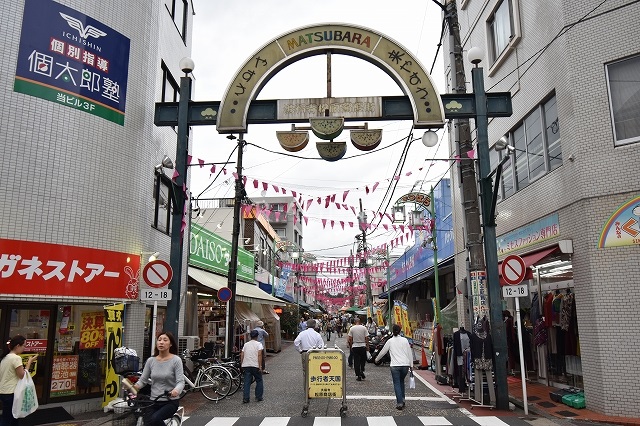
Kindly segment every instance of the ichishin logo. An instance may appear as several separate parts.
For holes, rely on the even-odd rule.
[[[104,32],[91,25],[84,27],[83,23],[78,19],[65,14],[61,12],[59,12],[61,16],[65,19],[70,27],[78,31],[80,37],[86,40],[89,37],[99,38],[99,37],[108,35]]]

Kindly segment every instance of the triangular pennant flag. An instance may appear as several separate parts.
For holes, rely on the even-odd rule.
[[[349,225],[352,229],[354,226],[354,222],[348,222]]]
[[[459,163],[460,161],[460,157],[459,155],[455,155],[454,157],[455,161]]]
[[[350,207],[354,215],[356,215],[355,208],[352,206]]]
[[[400,176],[398,175],[396,176],[395,177],[394,175],[393,180],[397,180],[396,181],[400,179]]]
[[[292,196],[294,199],[297,198],[297,192],[292,190],[292,192],[291,190]]]
[[[285,188],[281,188],[282,194],[286,195],[287,191]]]
[[[227,175],[227,171],[226,168],[223,168],[222,171],[224,175]]]
[[[303,216],[304,222],[305,220],[305,225],[309,226],[308,225],[308,218],[307,216]],[[295,216],[294,217],[295,219]]]
[[[327,219],[321,219],[323,228],[324,230],[326,226]]]
[[[384,224],[382,225],[386,232],[387,230],[388,232],[388,228],[389,228],[387,224]]]
[[[379,184],[379,182],[375,182],[372,188],[372,192],[374,192],[378,186]]]
[[[335,202],[336,194],[332,194],[331,197],[331,202]]]
[[[345,225],[344,221],[340,221],[340,224],[343,231],[344,229],[344,225]]]
[[[330,222],[332,230],[334,227],[334,222],[335,224],[334,220],[331,220]]]
[[[242,178],[243,184],[243,186],[246,186],[247,178],[247,176],[243,176]]]
[[[274,184],[272,184],[272,186],[275,192],[278,193],[279,193],[279,187]]]
[[[216,166],[215,164],[213,165],[212,166],[210,170],[211,174],[214,174],[216,171]]]
[[[235,180],[238,180],[238,176],[237,172],[233,172],[232,174]]]
[[[187,165],[190,165],[192,160],[192,156],[188,154],[187,157]]]
[[[349,192],[349,190],[345,191],[343,193],[343,202],[347,201],[346,200],[346,198]]]
[[[313,200],[312,199],[308,199],[306,205],[306,210],[308,210]]]
[[[368,195],[370,191],[368,186],[365,186],[366,195],[367,193]]]
[[[277,211],[274,213],[275,219],[275,220],[277,223],[280,219],[281,212]]]
[[[335,203],[336,208],[339,210],[341,209],[341,207],[339,203]]]
[[[267,191],[268,189],[268,183],[266,182],[262,182],[262,186],[264,191]]]
[[[253,181],[253,185],[255,189],[257,189],[259,184],[257,180],[255,178]]]
[[[348,210],[348,206],[346,204],[342,204],[342,207],[346,210]]]
[[[172,180],[175,180],[176,178],[180,176],[180,175],[177,170],[174,169],[174,174],[173,172]]]
[[[316,201],[317,201],[318,204],[321,204],[321,197],[318,197]]]
[[[412,172],[410,171],[406,173],[405,176],[411,176],[412,174]]]
[[[204,167],[205,160],[201,159],[198,159],[199,167],[202,168]]]
[[[467,154],[468,158],[472,159],[476,158],[475,157],[476,152],[475,149],[472,149],[468,151],[467,150]]]
[[[325,200],[325,209],[329,207],[330,199],[330,198],[328,195]]]

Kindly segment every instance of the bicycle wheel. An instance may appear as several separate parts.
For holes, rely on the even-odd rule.
[[[242,384],[243,378],[239,368],[237,368],[234,366],[227,366],[223,366],[228,370],[231,376],[232,381],[232,385],[229,392],[227,396],[231,396],[235,394],[240,388]]]
[[[228,394],[232,385],[232,380],[229,371],[223,367],[214,365],[205,369],[200,376],[196,385],[200,390],[204,397],[212,401],[218,401],[225,398]]]

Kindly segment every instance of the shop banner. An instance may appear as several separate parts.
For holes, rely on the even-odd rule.
[[[104,343],[105,331],[104,314],[103,312],[83,312],[81,316],[81,328],[79,349],[89,349],[104,348]]]
[[[4,294],[20,295],[94,297],[124,299],[137,299],[140,256],[128,253],[122,253],[104,250],[63,245],[18,240],[0,239],[0,292]]]
[[[99,21],[54,1],[25,0],[14,87],[14,91],[43,99],[97,116],[124,126],[130,48],[130,40],[112,28]]]
[[[78,355],[66,355],[64,356],[54,356],[52,368],[52,378],[50,388],[50,395],[55,397],[71,395],[75,395],[77,392]]]
[[[384,321],[383,314],[381,309],[377,308],[376,310],[375,308],[376,314],[376,320],[379,327],[385,326],[384,325]]]
[[[548,240],[555,238],[560,235],[559,215],[556,213],[537,220],[525,226],[500,236],[496,239],[498,255],[501,256],[511,253],[515,251],[519,251],[529,246]]]
[[[402,326],[402,313],[401,302],[396,300],[394,300],[394,308],[393,306],[394,312],[394,319],[395,319],[394,323]]]
[[[105,380],[102,405],[104,407],[110,402],[118,397],[120,390],[120,382],[119,377],[115,372],[114,367],[114,350],[122,346],[123,340],[123,330],[124,304],[106,305],[104,310],[106,338],[107,345],[106,350],[106,359],[107,357]]]
[[[611,216],[602,229],[597,248],[616,247],[636,245],[640,245],[640,196],[637,196],[620,206]]]
[[[406,337],[411,338],[412,338],[412,334],[408,313],[408,308],[406,304],[402,303],[401,305],[402,309],[401,316],[402,314],[402,322],[403,332]]]
[[[231,243],[212,232],[196,224],[192,224],[190,235],[189,264],[221,275],[228,276],[230,253],[231,255]],[[250,252],[238,247],[237,272],[237,280],[244,281],[250,283],[254,283],[254,255]]]

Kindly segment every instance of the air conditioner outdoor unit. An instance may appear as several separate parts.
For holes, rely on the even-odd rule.
[[[200,336],[183,336],[179,337],[178,348],[178,354],[182,355],[186,348],[191,351],[201,348],[200,341]],[[194,366],[192,362],[188,356],[186,359],[187,367],[193,371]]]
[[[200,340],[200,336],[183,336],[179,338],[178,347],[178,353],[181,354],[186,349],[192,351],[201,347]]]

